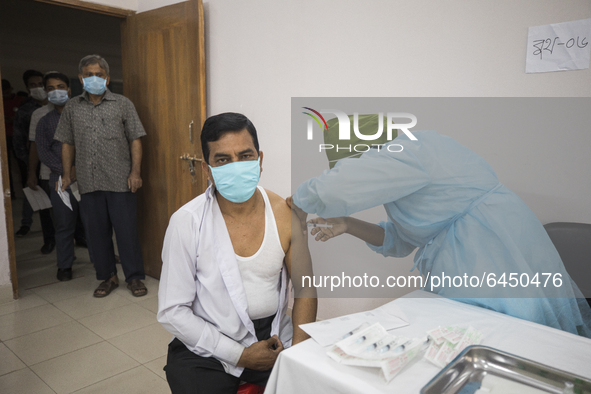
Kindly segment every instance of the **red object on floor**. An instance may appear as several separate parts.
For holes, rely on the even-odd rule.
[[[237,394],[263,394],[265,389],[265,387],[252,384],[248,383],[240,384]]]

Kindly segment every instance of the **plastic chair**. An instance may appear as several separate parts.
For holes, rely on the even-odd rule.
[[[237,394],[263,394],[265,389],[265,387],[256,385],[249,383],[245,383],[240,384]]]
[[[543,225],[557,250],[562,260],[567,271],[585,296],[591,297],[591,224],[564,222],[556,222]],[[591,307],[591,298],[587,298],[587,301]]]

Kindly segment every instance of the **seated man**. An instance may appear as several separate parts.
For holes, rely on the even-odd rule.
[[[291,212],[284,199],[273,193],[257,186],[263,162],[255,127],[243,114],[224,113],[206,119],[201,135],[203,158],[202,167],[212,184],[205,192],[182,207],[172,215],[165,237],[162,255],[163,265],[160,282],[158,321],[176,337],[169,345],[166,374],[173,393],[236,393],[240,380],[265,386],[279,351],[308,337],[298,326],[316,320],[316,298],[295,298],[293,309],[293,329],[286,311],[289,297],[288,282],[292,269],[293,243],[303,244],[306,239],[302,231],[291,231]],[[298,248],[298,259],[309,261],[309,251]]]

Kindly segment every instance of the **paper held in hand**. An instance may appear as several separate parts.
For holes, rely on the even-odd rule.
[[[66,191],[62,191],[62,177],[60,176],[58,180],[58,194],[61,199],[66,206],[71,210],[73,211],[72,204],[71,206],[70,196],[68,192]]]
[[[52,206],[51,202],[49,198],[43,189],[38,186],[36,190],[26,187],[23,191],[33,211],[36,211],[51,208]]]

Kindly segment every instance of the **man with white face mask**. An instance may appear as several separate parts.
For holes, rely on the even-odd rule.
[[[140,174],[142,154],[141,138],[146,134],[132,102],[124,96],[113,93],[107,88],[110,79],[108,62],[99,55],[89,55],[80,60],[79,67],[79,78],[84,87],[84,93],[69,100],[64,109],[54,138],[62,142],[62,190],[66,190],[70,183],[77,180],[81,196],[80,207],[82,219],[86,227],[86,238],[90,256],[96,270],[96,278],[102,281],[93,293],[95,297],[105,297],[119,285],[112,235],[115,230],[118,249],[128,288],[135,297],[146,295],[148,290],[142,281],[145,277],[143,262],[137,231],[137,202],[136,191],[143,185]],[[75,160],[76,172],[71,171]]]
[[[44,89],[43,82],[43,74],[36,70],[27,70],[23,75],[23,81],[30,95],[28,101],[19,108],[15,118],[13,144],[17,157],[22,163],[21,168],[23,180],[23,187],[27,186],[27,181],[29,170],[36,172],[37,168],[28,168],[29,158],[29,132],[32,115],[36,110],[47,104],[47,94]],[[44,240],[44,244],[41,249],[42,254],[48,254],[52,252],[55,246],[55,232],[50,209],[39,211]],[[15,234],[20,237],[24,236],[28,233],[33,220],[32,218],[33,212],[26,198],[23,204],[23,212],[21,224],[21,228]]]
[[[54,211],[56,226],[57,266],[58,264],[57,280],[66,281],[72,279],[72,266],[74,259],[74,237],[78,212],[78,201],[74,197],[70,188],[65,191],[69,195],[71,208],[67,207],[58,194],[55,186],[63,171],[61,156],[62,144],[58,141],[54,137],[63,109],[70,97],[69,79],[66,75],[54,72],[48,74],[43,78],[49,101],[55,107],[38,122],[35,139],[39,158],[51,171],[49,182],[51,200]]]
[[[308,338],[298,325],[316,320],[316,298],[295,298],[293,307],[293,325],[286,313],[289,297],[288,284],[294,265],[310,261],[306,241],[300,231],[291,232],[291,212],[283,198],[257,185],[262,168],[263,156],[254,126],[243,114],[224,113],[206,119],[201,134],[203,157],[202,168],[212,183],[205,192],[182,207],[171,217],[164,241],[162,255],[163,265],[160,283],[158,320],[175,338],[169,345],[167,364],[165,368],[168,383],[174,393],[235,394],[241,380],[264,387],[280,350]]]

